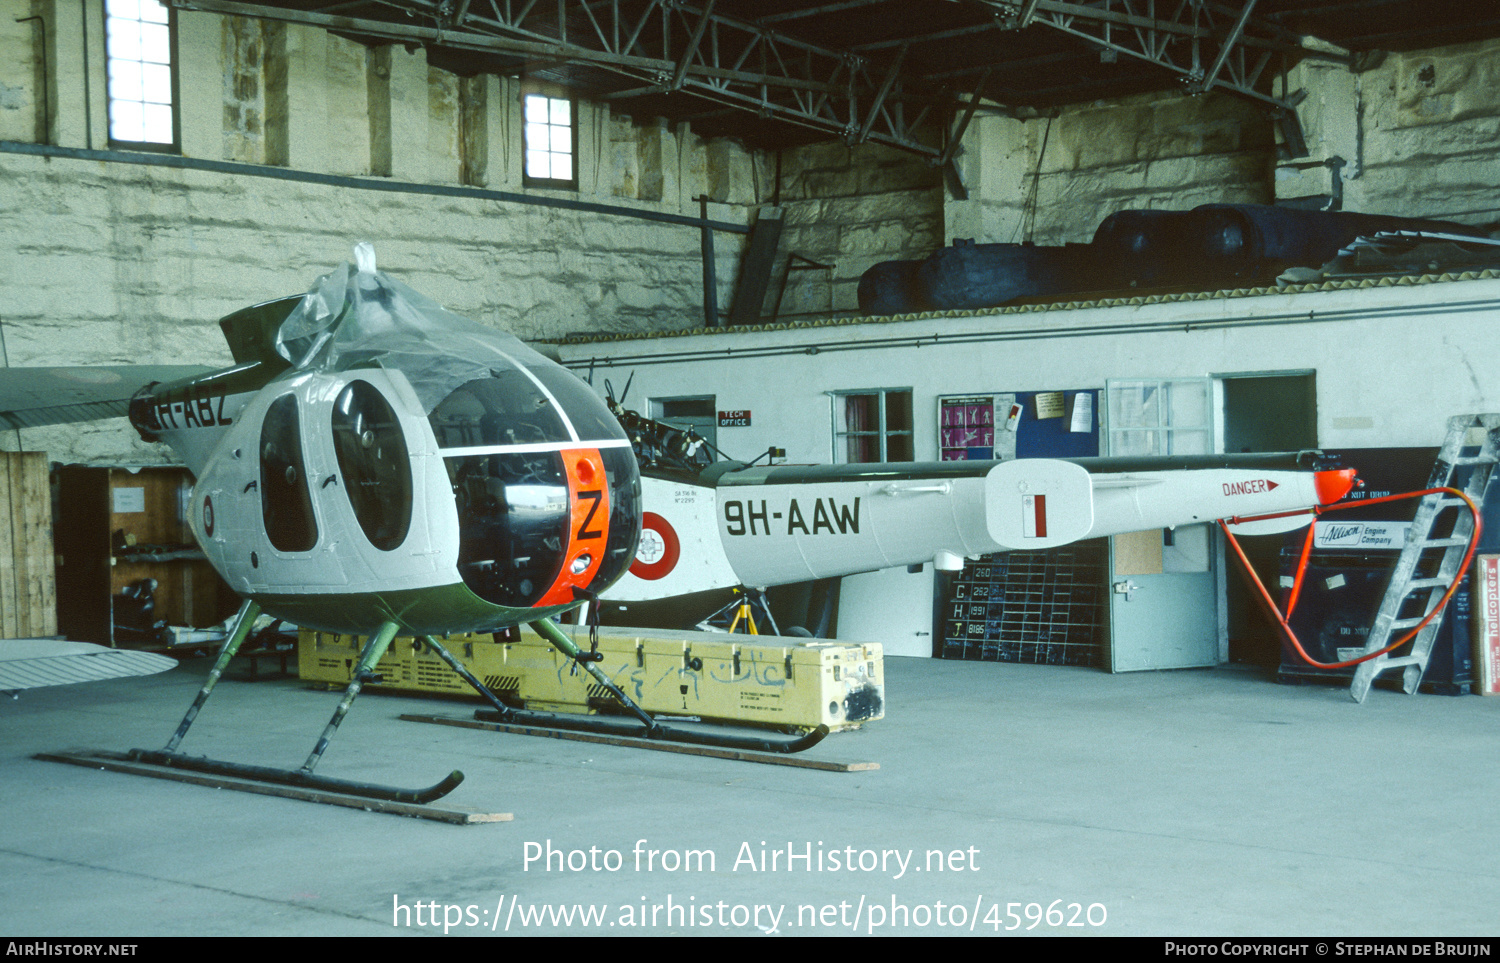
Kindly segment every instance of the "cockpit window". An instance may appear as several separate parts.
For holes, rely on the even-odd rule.
[[[375,547],[388,552],[403,544],[409,530],[412,513],[412,482],[407,446],[397,417],[378,389],[368,382],[357,380],[352,382],[338,395],[332,416],[332,430],[342,485],[362,529]]]
[[[600,449],[600,455],[605,467],[608,487],[611,496],[610,515],[610,530],[603,561],[591,584],[595,590],[601,591],[621,575],[634,559],[640,532],[641,519],[639,470],[630,447]]]
[[[556,451],[449,457],[445,461],[457,503],[460,533],[459,570],[466,585],[478,596],[494,604],[528,608],[548,591],[561,569],[569,536],[570,506],[566,472],[561,454]]]
[[[626,440],[628,436],[601,399],[577,376],[562,367],[537,365],[528,369],[553,395],[565,411],[581,441]]]
[[[318,538],[318,529],[305,473],[296,395],[286,394],[272,402],[264,419],[260,442],[260,476],[259,485],[265,529],[272,545],[283,552],[305,552],[314,549]]]
[[[572,440],[553,403],[526,374],[517,369],[493,370],[491,376],[467,382],[448,395],[428,416],[440,448],[447,448],[565,442]]]

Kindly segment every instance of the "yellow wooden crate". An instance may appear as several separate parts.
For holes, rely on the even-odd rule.
[[[600,629],[601,670],[628,696],[650,713],[804,730],[823,724],[836,731],[884,716],[883,650],[880,644],[682,631],[606,628]],[[526,627],[515,641],[497,642],[487,635],[448,637],[442,644],[477,677],[508,703],[533,710],[586,713],[614,707],[614,699],[579,667]],[[382,688],[438,694],[474,694],[428,646],[408,638],[397,638],[376,668]],[[302,630],[299,648],[299,674],[305,680],[347,685],[363,641],[360,637]],[[567,627],[582,650],[588,648],[587,632]]]

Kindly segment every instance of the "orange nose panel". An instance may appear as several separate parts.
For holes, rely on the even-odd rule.
[[[569,541],[562,568],[549,591],[535,603],[535,607],[545,607],[570,603],[577,600],[572,588],[588,586],[602,563],[610,522],[610,496],[602,459],[597,449],[574,449],[561,452],[567,472],[571,507],[569,527]]]

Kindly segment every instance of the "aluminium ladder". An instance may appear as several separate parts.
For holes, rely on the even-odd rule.
[[[1446,492],[1424,495],[1411,524],[1408,535],[1363,648],[1363,654],[1382,650],[1395,638],[1419,624],[1438,605],[1449,585],[1463,574],[1459,572],[1475,522],[1462,500]],[[1453,488],[1463,491],[1481,510],[1500,454],[1500,413],[1454,416],[1426,488]],[[1416,692],[1442,621],[1438,616],[1422,628],[1412,640],[1408,654],[1400,656],[1388,653],[1357,665],[1350,689],[1351,698],[1362,703],[1377,675],[1388,669],[1402,668],[1402,689],[1408,694]],[[1482,433],[1478,455],[1464,456],[1466,442],[1472,447],[1471,433]],[[1444,514],[1452,520],[1445,535],[1433,536]]]

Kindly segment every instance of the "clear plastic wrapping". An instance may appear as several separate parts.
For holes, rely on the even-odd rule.
[[[522,366],[536,374],[554,367],[548,360],[513,336],[466,319],[377,270],[373,248],[367,241],[355,246],[355,261],[320,277],[279,328],[275,349],[299,370],[339,371],[374,365],[401,371],[411,384],[428,414],[461,385]]]

